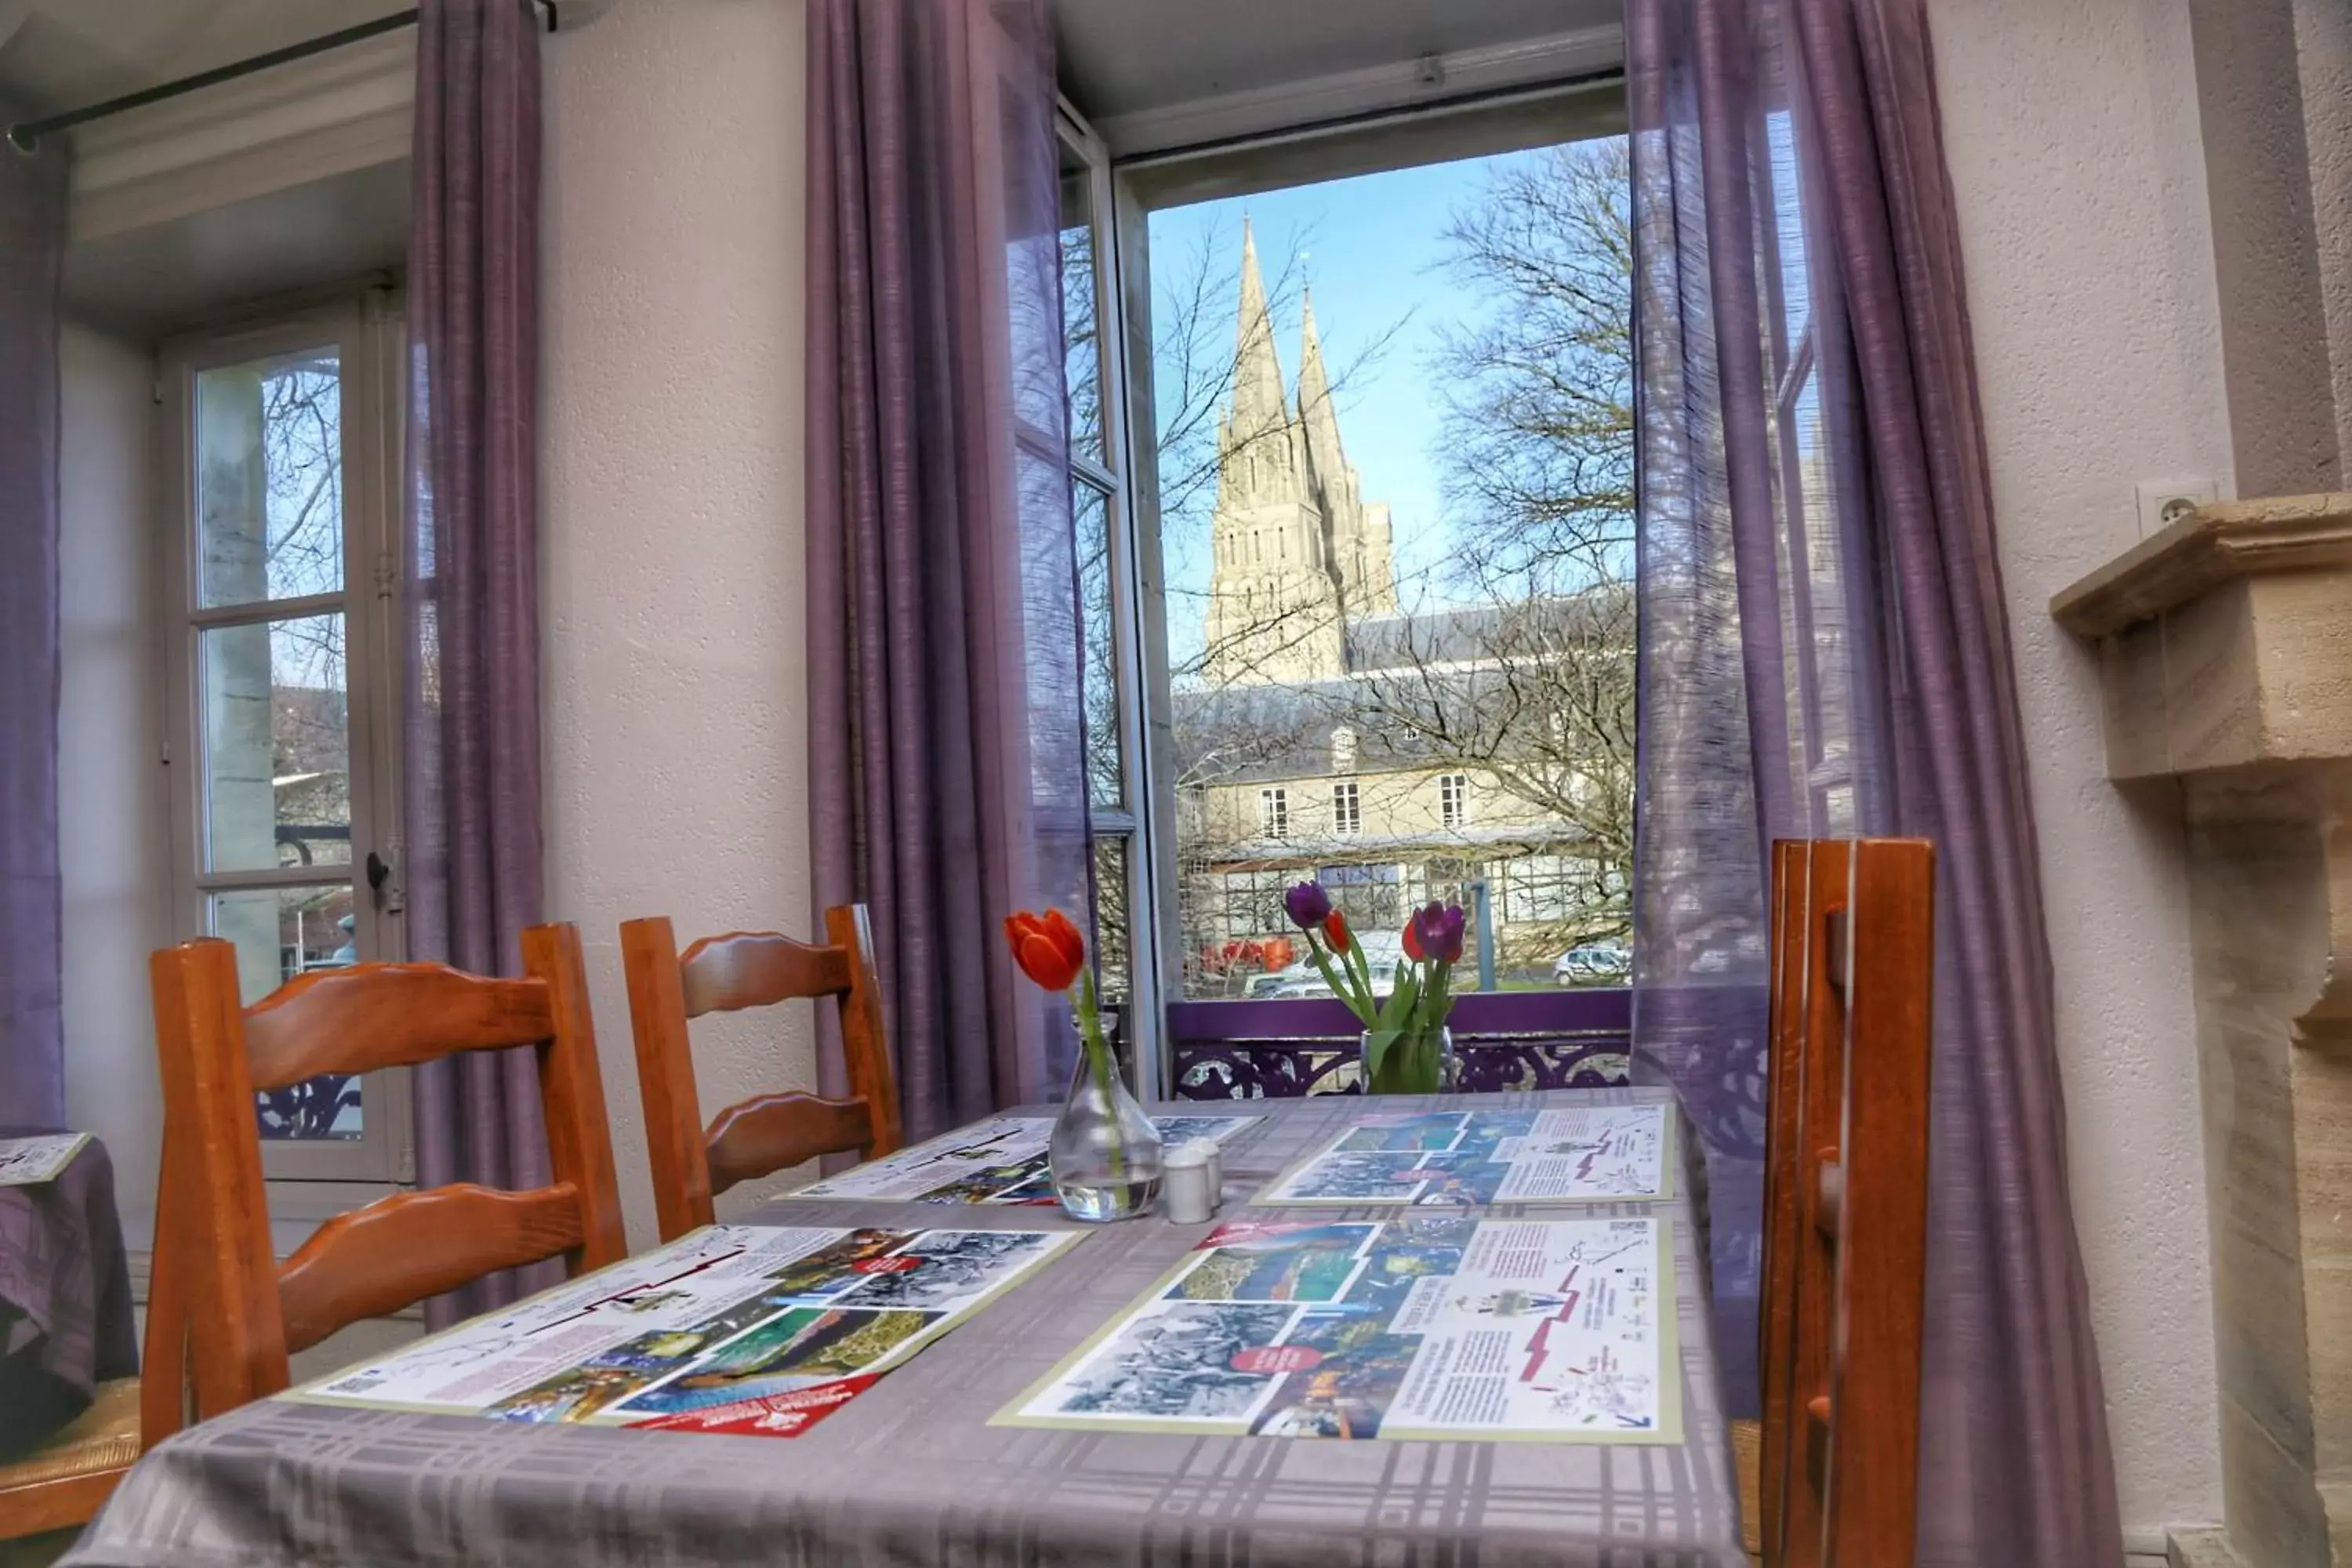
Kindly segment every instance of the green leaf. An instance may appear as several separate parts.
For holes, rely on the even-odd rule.
[[[1374,1028],[1364,1033],[1362,1043],[1361,1068],[1364,1080],[1368,1088],[1378,1072],[1381,1062],[1389,1050],[1401,1037],[1402,1030],[1391,1028]]]
[[[1391,1030],[1400,1029],[1411,1016],[1418,999],[1418,980],[1413,972],[1401,966],[1387,1003],[1380,1008],[1375,1022],[1377,1027]]]

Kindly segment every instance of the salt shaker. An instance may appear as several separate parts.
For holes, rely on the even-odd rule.
[[[1204,1151],[1208,1170],[1208,1185],[1213,1208],[1221,1206],[1223,1182],[1221,1145],[1215,1139],[1204,1137],[1193,1141],[1202,1145]]]
[[[1215,1215],[1218,1192],[1213,1183],[1211,1158],[1203,1153],[1200,1140],[1190,1140],[1165,1153],[1162,1168],[1162,1194],[1167,1219],[1172,1224],[1186,1225],[1204,1223]]]

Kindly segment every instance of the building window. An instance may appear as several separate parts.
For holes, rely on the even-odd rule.
[[[1465,826],[1469,815],[1469,780],[1465,773],[1455,773],[1441,775],[1439,781],[1440,808],[1440,821],[1442,828],[1455,829]]]
[[[398,540],[402,324],[394,299],[379,291],[360,301],[171,345],[163,358],[165,398],[179,449],[167,569],[175,921],[181,932],[221,937],[234,945],[247,1004],[306,973],[401,955],[398,830],[401,637]],[[400,1074],[324,1077],[258,1098],[266,1173],[292,1179],[393,1182],[405,1164],[408,1092]]]
[[[1359,786],[1353,780],[1335,784],[1332,788],[1332,815],[1334,834],[1339,837],[1357,837],[1360,832],[1360,817]]]
[[[1333,772],[1342,773],[1355,772],[1357,764],[1359,738],[1356,729],[1350,725],[1342,724],[1334,728],[1330,737],[1330,764]]]
[[[1259,791],[1261,837],[1272,840],[1287,839],[1290,833],[1286,790],[1281,787],[1269,787]]]

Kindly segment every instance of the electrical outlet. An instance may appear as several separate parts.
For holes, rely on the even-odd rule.
[[[2218,482],[2210,477],[2139,481],[2137,488],[2140,535],[2144,540],[2172,525],[2189,511],[2218,500]]]

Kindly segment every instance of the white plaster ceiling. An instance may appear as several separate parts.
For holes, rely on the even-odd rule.
[[[33,114],[54,113],[121,95],[412,7],[414,0],[0,0],[0,94]]]
[[[1617,24],[1622,0],[1053,0],[1062,75],[1074,103],[1095,121],[1317,78]]]

